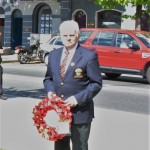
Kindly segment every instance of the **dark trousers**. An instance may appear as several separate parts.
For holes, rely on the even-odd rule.
[[[71,150],[70,147],[70,138],[72,141],[72,150],[88,150],[88,143],[89,135],[90,133],[91,123],[87,123],[83,124],[72,124],[71,129],[71,137],[69,136],[64,137],[62,140],[59,140],[55,142],[55,150]]]
[[[3,72],[3,69],[1,65],[0,66],[0,95],[4,94],[3,93],[2,83],[3,79],[2,81]]]

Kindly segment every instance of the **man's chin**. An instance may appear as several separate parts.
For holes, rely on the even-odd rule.
[[[69,50],[70,49],[74,48],[75,45],[65,45],[65,48]]]

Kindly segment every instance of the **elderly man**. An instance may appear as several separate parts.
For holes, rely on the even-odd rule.
[[[44,81],[44,85],[47,92],[49,99],[55,94],[60,97],[62,97],[66,105],[71,107],[72,117],[71,132],[71,136],[67,136],[62,139],[55,142],[55,150],[70,150],[70,138],[72,141],[72,150],[88,150],[88,141],[92,119],[94,118],[94,110],[93,97],[95,97],[102,88],[102,79],[100,70],[98,62],[98,58],[97,53],[91,50],[81,47],[78,42],[80,33],[78,24],[72,20],[68,20],[61,23],[60,28],[60,34],[64,47],[51,51],[49,55],[48,64],[46,73]]]

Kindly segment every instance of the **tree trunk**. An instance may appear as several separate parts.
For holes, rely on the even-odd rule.
[[[136,15],[135,13],[136,17],[135,24],[135,29],[137,30],[141,30],[141,23],[142,9],[142,5],[137,5],[136,8]]]

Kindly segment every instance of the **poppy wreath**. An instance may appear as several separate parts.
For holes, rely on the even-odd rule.
[[[61,139],[67,135],[63,134],[58,134],[58,130],[54,127],[48,126],[45,120],[44,119],[46,116],[48,111],[54,110],[58,115],[60,119],[60,121],[69,121],[70,124],[69,125],[71,126],[72,117],[72,113],[70,111],[70,107],[66,106],[64,106],[64,102],[65,103],[61,98],[57,96],[54,96],[50,99],[47,97],[40,102],[39,103],[38,105],[33,108],[33,118],[32,118],[36,127],[38,131],[42,136],[42,137],[48,139],[46,140],[54,141],[58,141],[56,140]]]

